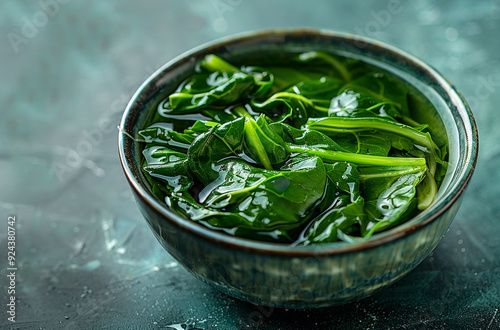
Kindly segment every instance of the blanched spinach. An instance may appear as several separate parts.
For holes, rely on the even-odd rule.
[[[279,170],[268,170],[251,166],[243,161],[231,160],[222,161],[219,165],[219,176],[199,192],[197,201],[183,191],[179,194],[173,193],[169,198],[170,206],[195,221],[202,221],[213,227],[237,230],[243,229],[244,237],[253,238],[264,235],[268,236],[291,237],[289,232],[297,229],[310,215],[310,211],[322,196],[326,180],[326,172],[323,162],[317,158],[293,158]]]
[[[336,242],[338,238],[344,234],[349,234],[355,231],[359,231],[359,226],[365,222],[364,199],[360,194],[360,185],[358,172],[356,166],[352,164],[343,162],[326,165],[328,180],[328,184],[331,188],[327,190],[329,197],[324,199],[331,203],[327,208],[314,219],[306,228],[303,235],[297,243],[304,245],[317,243]]]
[[[252,239],[301,245],[360,240],[404,222],[431,204],[446,170],[446,140],[440,132],[437,146],[432,134],[434,128],[419,124],[412,116],[412,111],[422,111],[422,103],[415,100],[415,92],[396,78],[362,62],[322,52],[310,51],[260,66],[232,64],[215,55],[208,55],[198,63],[195,72],[161,103],[152,125],[139,132],[145,143],[143,169],[153,193],[175,211],[193,221],[228,234]],[[171,120],[165,124],[158,123],[161,118]]]
[[[215,55],[209,55],[201,62],[199,71],[180,85],[176,92],[170,95],[166,104],[168,111],[173,114],[195,112],[203,108],[210,107],[225,107],[245,100],[250,97],[258,97],[266,95],[270,90],[272,86],[273,78],[272,74],[262,69],[255,67],[244,67],[238,69]]]

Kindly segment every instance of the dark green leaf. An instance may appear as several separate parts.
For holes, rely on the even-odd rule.
[[[193,135],[180,133],[161,127],[152,127],[140,131],[139,134],[144,138],[145,142],[149,144],[160,145],[168,146],[177,150],[187,150],[195,138]]]
[[[359,228],[359,225],[364,222],[365,215],[364,210],[364,200],[360,195],[360,189],[359,178],[356,166],[344,162],[332,164],[325,164],[328,176],[328,188],[326,200],[331,204],[312,220],[306,230],[302,239],[300,239],[302,245],[321,243],[336,242],[339,238],[339,233],[350,233]]]
[[[246,237],[266,236],[270,241],[274,235],[276,240],[282,240],[286,237],[290,237],[288,232],[296,230],[307,218],[311,209],[322,196],[326,182],[326,169],[319,158],[298,158],[293,159],[282,167],[279,171],[256,168],[240,161],[225,161],[219,164],[219,177],[207,185],[199,194],[199,203],[186,194],[173,194],[169,199],[169,204],[193,220],[198,221],[202,220],[212,227],[225,228],[231,230],[239,230],[240,234]]]
[[[215,55],[208,55],[202,62],[201,66],[206,69],[215,71],[196,73],[180,85],[176,92],[170,95],[165,106],[172,114],[198,111],[208,107],[224,107],[244,101],[251,97],[261,97],[267,95],[271,90],[274,78],[272,74],[263,69],[256,67],[243,67],[239,70]]]
[[[190,188],[192,184],[192,177],[189,170],[187,162],[187,157],[184,153],[180,153],[165,147],[153,146],[143,150],[143,154],[147,163],[143,168],[144,171],[152,177],[162,182],[169,191],[184,191]]]
[[[217,165],[220,160],[230,157],[239,157],[242,151],[242,145],[244,130],[245,118],[239,118],[230,122],[212,127],[209,131],[198,136],[189,148],[187,152],[189,166],[194,175],[204,184],[206,185],[213,181],[219,176]]]
[[[361,229],[364,237],[370,236],[374,233],[391,227],[397,224],[404,214],[411,210],[410,208],[415,206],[416,187],[422,180],[426,171],[424,166],[400,166],[396,167],[360,167],[359,170],[363,195],[365,202],[365,211],[367,215],[366,222]]]
[[[275,94],[265,101],[263,102],[259,102],[252,100],[250,104],[253,110],[256,112],[265,114],[275,122],[283,122],[291,125],[295,127],[300,127],[306,123],[308,119],[308,107],[312,107],[314,105],[307,98],[293,93],[285,92]]]
[[[393,118],[399,118],[403,115],[408,116],[409,112],[407,101],[408,90],[401,82],[383,73],[369,73],[341,87],[340,92],[350,93],[356,96],[357,100],[357,108],[365,109],[369,109]]]
[[[319,148],[327,150],[339,151],[343,151],[347,152],[348,151],[337,144],[337,143],[324,134],[320,132],[315,130],[305,129],[298,129],[286,124],[282,123],[274,123],[269,126],[288,144],[291,145],[306,146],[312,148]]]
[[[256,121],[247,118],[244,126],[245,132],[245,152],[259,165],[267,169],[279,168],[289,157],[290,154],[284,141],[273,129],[272,131],[263,114]]]

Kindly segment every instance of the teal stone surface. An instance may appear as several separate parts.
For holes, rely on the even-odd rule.
[[[158,329],[320,329],[333,328],[362,329],[413,329],[436,328],[495,329],[500,327],[500,222],[500,150],[498,146],[500,135],[497,105],[500,101],[500,42],[500,1],[378,1],[251,1],[245,0],[97,1],[55,0],[25,1],[7,0],[0,3],[0,98],[2,106],[0,125],[0,246],[4,249],[0,286],[3,307],[0,327],[27,329]],[[229,297],[194,277],[163,249],[143,219],[120,167],[117,152],[117,126],[127,102],[145,79],[163,64],[193,47],[218,38],[250,30],[307,27],[342,31],[372,38],[394,45],[424,60],[446,76],[468,101],[476,119],[480,140],[479,157],[475,173],[463,197],[462,205],[444,238],[423,262],[395,284],[365,299],[340,306],[309,310],[291,310],[255,305]],[[9,300],[7,270],[7,220],[10,215],[16,217],[16,323],[9,322],[6,305]]]

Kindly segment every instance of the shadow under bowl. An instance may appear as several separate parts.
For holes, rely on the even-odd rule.
[[[478,150],[478,135],[472,114],[465,100],[445,78],[434,69],[420,60],[396,48],[376,41],[347,34],[321,30],[300,29],[296,30],[272,30],[242,34],[200,46],[170,61],[149,77],[133,96],[124,113],[119,138],[119,153],[122,165],[140,210],[160,243],[176,260],[197,277],[228,295],[257,304],[285,308],[306,308],[331,306],[363,298],[397,281],[424,260],[437,245],[450,225],[461,203],[462,194],[468,183],[475,167]],[[141,169],[141,147],[129,136],[136,137],[160,101],[192,73],[196,62],[208,54],[216,54],[227,59],[275,54],[287,50],[301,51],[321,50],[359,59],[390,72],[412,85],[432,103],[449,139],[449,168],[434,203],[427,209],[409,221],[392,229],[375,235],[367,240],[353,244],[344,242],[298,247],[253,241],[216,232],[185,218],[171,210],[153,195]]]

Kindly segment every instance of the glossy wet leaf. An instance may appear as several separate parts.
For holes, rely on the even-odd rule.
[[[412,167],[402,166],[397,167],[384,168],[376,167],[363,167],[359,168],[361,183],[365,200],[366,223],[361,228],[363,236],[368,236],[398,224],[404,214],[411,211],[411,208],[416,206],[415,203],[416,187],[422,180],[426,171],[425,166],[416,166]]]
[[[283,139],[283,141],[290,145],[306,146],[312,148],[320,148],[328,150],[343,151],[348,151],[340,146],[333,140],[324,134],[320,132],[315,130],[293,128],[295,127],[282,123],[274,123],[269,126]]]
[[[359,177],[356,166],[343,162],[340,163],[330,164],[326,165],[328,178],[328,189],[327,194],[331,196],[325,199],[330,201],[330,205],[321,212],[320,215],[313,219],[305,231],[301,242],[302,246],[317,243],[325,243],[338,241],[339,233],[350,233],[359,229],[359,225],[364,222],[365,213],[364,210],[364,199],[360,196]]]
[[[275,94],[268,99],[262,102],[252,101],[251,104],[252,109],[256,112],[264,114],[270,118],[275,122],[283,122],[291,125],[295,127],[299,127],[307,123],[308,117],[308,108],[312,107],[312,103],[306,98],[296,94],[288,92],[281,92],[276,94]]]
[[[190,169],[193,173],[203,184],[207,185],[218,177],[218,172],[217,165],[220,160],[230,157],[238,157],[241,152],[244,131],[245,119],[240,117],[239,119],[220,125],[215,126],[205,133],[198,136],[193,142],[187,151],[187,160]]]
[[[195,72],[159,104],[150,126],[139,133],[146,143],[143,152],[143,170],[153,193],[176,212],[211,229],[237,236],[258,240],[303,245],[360,240],[400,224],[431,205],[446,171],[447,144],[445,134],[435,112],[425,116],[413,114],[426,110],[430,103],[421,101],[410,87],[389,74],[360,61],[318,51],[310,51],[282,56],[274,62],[267,58],[261,66],[233,64],[216,55],[206,55],[196,66]]]
[[[188,167],[186,154],[175,151],[165,147],[157,146],[153,146],[143,150],[143,154],[145,158],[146,163],[143,170],[153,178],[163,183],[167,191],[173,191],[175,192],[188,190],[192,184],[192,177]]]
[[[146,143],[154,145],[162,145],[179,150],[187,150],[195,138],[195,136],[178,132],[160,127],[152,127],[140,131],[139,133],[144,139]]]
[[[194,74],[180,85],[176,92],[171,94],[168,99],[169,102],[165,104],[165,108],[172,114],[193,112],[209,107],[223,107],[246,100],[250,97],[259,97],[264,96],[269,93],[272,87],[273,79],[272,74],[263,69],[256,67],[248,67],[236,68],[215,55],[207,55],[201,65],[205,70]]]
[[[393,118],[399,118],[403,115],[409,116],[409,111],[407,101],[408,89],[400,82],[383,73],[368,73],[346,84],[341,88],[341,92],[353,95],[357,98],[357,108],[374,111],[382,116],[389,116]]]
[[[243,162],[237,161],[226,161],[220,164],[219,177],[209,184],[199,193],[198,202],[186,197],[174,196],[170,198],[170,204],[174,203],[193,220],[197,221],[202,220],[214,227],[231,228],[245,228],[248,237],[252,233],[279,230],[295,230],[308,216],[308,212],[322,196],[326,180],[326,169],[319,158],[297,158],[287,163],[279,170],[267,170],[253,167]]]
[[[245,134],[245,142],[244,147],[247,154],[259,165],[267,169],[272,169],[280,166],[289,158],[290,154],[286,145],[281,136],[277,134],[274,130],[270,128],[265,116],[261,115],[256,122],[252,119],[247,119],[244,126]]]

